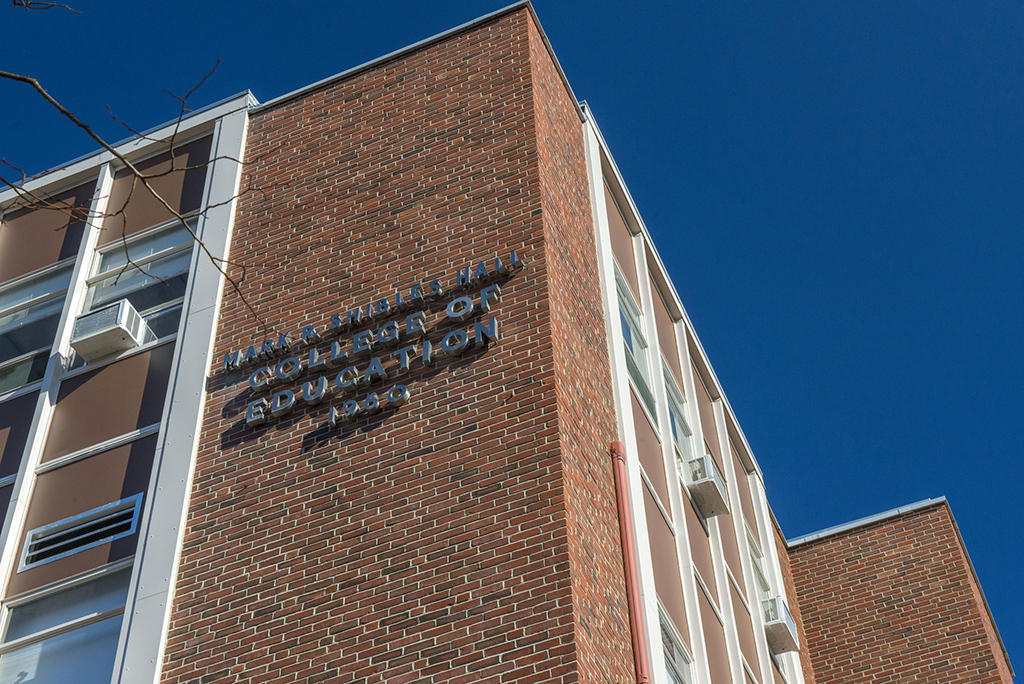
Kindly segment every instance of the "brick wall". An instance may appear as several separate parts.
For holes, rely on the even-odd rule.
[[[1012,678],[983,604],[947,503],[940,503],[792,548],[790,556],[817,684],[870,682],[874,684],[931,682],[975,684],[1011,684]]]
[[[334,390],[327,399],[254,429],[245,426],[246,405],[260,396],[247,383],[248,371],[212,371],[163,670],[164,682],[526,682],[631,681],[632,673],[607,445],[615,433],[605,392],[608,379],[594,258],[581,149],[579,124],[530,23],[529,10],[521,9],[252,116],[243,188],[231,254],[242,295],[226,289],[214,358],[283,332],[296,333],[308,323],[324,334],[328,316],[437,278],[450,290],[455,269],[503,258],[513,249],[527,262],[523,271],[498,279],[503,295],[490,314],[498,318],[501,341],[431,365],[413,362],[410,374],[398,375],[397,360],[381,352],[389,378],[352,396]],[[400,383],[411,390],[408,403],[338,427],[327,426],[328,406]],[[479,286],[428,304],[425,339],[435,344],[451,330],[473,326],[447,320],[444,306],[461,293],[479,301]],[[335,338],[350,350],[351,332],[313,346],[324,352]],[[556,180],[565,176],[580,186],[558,190]],[[405,317],[386,315],[360,331]]]

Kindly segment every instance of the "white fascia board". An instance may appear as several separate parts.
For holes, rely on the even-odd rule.
[[[670,295],[673,300],[669,303],[677,309],[688,330],[692,333],[692,338],[700,357],[700,364],[707,368],[714,387],[710,389],[722,399],[727,416],[732,424],[744,450],[749,454],[755,473],[763,481],[763,474],[756,458],[715,373],[704,348],[669,276],[666,267],[630,193],[596,121],[592,111],[584,101],[581,106],[596,135],[600,145],[603,161],[607,164],[629,209],[657,264],[660,276],[669,286]]]
[[[212,127],[215,121],[240,109],[250,109],[257,104],[251,93],[247,91],[212,104],[188,114],[181,118],[172,120],[110,145],[119,153],[127,157],[138,156],[150,148],[166,147],[166,143],[161,141],[174,133],[176,126],[182,139],[191,131],[207,126]],[[108,161],[117,161],[108,150],[102,149],[74,159],[25,182],[19,186],[18,191],[8,188],[0,192],[0,210],[19,197],[19,192],[37,192],[46,188],[50,194],[73,185],[78,181],[94,175],[97,168]]]

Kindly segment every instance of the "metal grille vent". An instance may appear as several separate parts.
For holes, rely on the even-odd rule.
[[[136,531],[142,498],[142,493],[30,531],[26,538],[19,572],[29,569],[132,534]]]

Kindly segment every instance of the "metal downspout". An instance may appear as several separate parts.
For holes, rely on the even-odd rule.
[[[614,475],[623,559],[631,633],[637,684],[650,684],[650,672],[647,660],[647,646],[642,613],[639,585],[639,576],[635,554],[632,515],[628,500],[626,460],[625,446],[619,441],[613,441],[610,446]]]

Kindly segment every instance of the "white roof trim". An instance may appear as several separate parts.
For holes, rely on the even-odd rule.
[[[847,531],[903,515],[918,510],[946,502],[944,495],[939,497],[927,499],[862,518],[805,535],[787,541],[788,548],[838,534]]]

